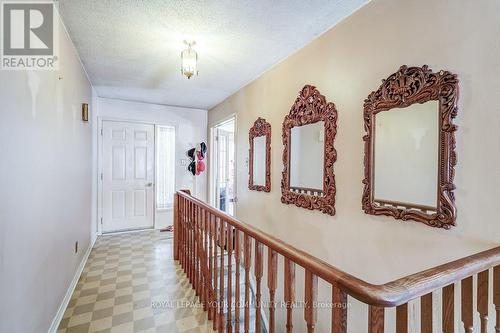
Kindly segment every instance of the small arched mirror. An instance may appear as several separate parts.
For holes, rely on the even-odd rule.
[[[452,122],[457,113],[458,81],[457,76],[443,70],[434,74],[427,66],[419,67],[402,66],[398,71],[387,78],[378,89],[370,94],[364,103],[365,143],[365,172],[363,200],[363,208],[366,213],[376,215],[387,215],[404,220],[415,220],[436,227],[448,228],[455,224],[456,214],[453,179],[456,161],[454,133],[457,127]]]
[[[333,102],[327,102],[325,97],[313,86],[307,84],[301,91],[289,113],[284,119],[282,133],[284,149],[283,156],[284,169],[282,177],[282,202],[313,210],[319,210],[326,214],[335,215],[335,180],[333,166],[337,156],[334,146],[334,140],[336,132],[337,111]]]
[[[249,132],[249,143],[250,147],[249,152],[249,189],[259,191],[270,192],[271,188],[270,170],[271,160],[271,125],[264,119],[259,117],[254,123]]]

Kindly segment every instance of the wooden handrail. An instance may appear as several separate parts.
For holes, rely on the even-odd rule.
[[[262,231],[248,224],[242,222],[192,196],[178,190],[177,195],[191,201],[204,210],[217,217],[261,243],[320,278],[346,292],[351,296],[369,305],[377,307],[395,307],[406,303],[411,300],[424,295],[500,264],[500,246],[414,274],[380,285],[372,284],[351,275],[337,268]]]

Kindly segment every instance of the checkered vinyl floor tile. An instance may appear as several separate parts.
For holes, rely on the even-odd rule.
[[[156,230],[100,236],[91,253],[58,329],[58,333],[84,333],[89,332],[110,333],[145,332],[143,333],[178,332],[198,333],[212,332],[211,324],[202,308],[194,306],[178,306],[197,302],[197,298],[180,266],[173,261],[172,246],[172,233],[161,233]]]

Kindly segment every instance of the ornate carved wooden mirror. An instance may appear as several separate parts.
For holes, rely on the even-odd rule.
[[[422,67],[403,67],[383,81],[380,87],[369,95],[364,103],[365,149],[364,164],[365,168],[364,189],[362,202],[365,213],[376,215],[389,215],[397,219],[418,221],[434,227],[450,228],[456,222],[456,212],[453,189],[454,167],[456,163],[455,142],[454,132],[457,128],[453,121],[457,114],[458,82],[457,76],[446,71],[434,73],[426,65]]]
[[[271,125],[264,119],[259,117],[249,131],[249,142],[250,146],[249,153],[249,189],[259,191],[270,192],[271,188],[270,170],[271,160]]]
[[[326,214],[335,215],[335,180],[333,166],[336,159],[336,151],[334,147],[334,140],[336,133],[337,111],[333,102],[326,102],[326,98],[313,86],[306,84],[299,94],[289,113],[285,118],[283,123],[282,134],[284,149],[283,156],[284,170],[282,174],[282,193],[281,202],[288,204],[294,204],[299,207],[319,210]]]

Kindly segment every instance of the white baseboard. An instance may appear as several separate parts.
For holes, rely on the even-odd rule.
[[[91,251],[94,246],[97,237],[93,236],[91,240],[91,244],[84,255],[81,262],[76,271],[74,277],[69,286],[61,304],[56,314],[48,331],[48,333],[56,333],[65,311],[71,299],[71,297],[75,289],[79,279],[82,273]]]
[[[91,236],[90,243],[92,244],[89,246],[90,250],[93,248],[93,244],[94,246],[96,239],[97,241],[98,234],[96,233],[95,235]],[[87,249],[88,254],[90,254],[90,251]]]

